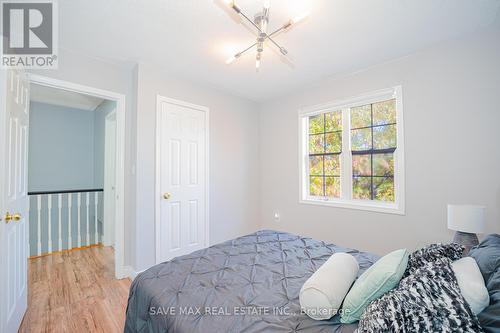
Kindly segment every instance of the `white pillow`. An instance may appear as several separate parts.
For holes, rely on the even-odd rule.
[[[483,279],[482,275],[476,262],[472,257],[465,257],[452,263],[452,267],[462,294],[474,313],[477,315],[485,308],[489,305],[489,295]]]
[[[302,310],[310,317],[317,320],[322,320],[329,319],[337,313],[349,289],[356,278],[359,268],[358,262],[352,255],[345,253],[335,253],[305,282],[301,289],[299,296],[300,303]]]

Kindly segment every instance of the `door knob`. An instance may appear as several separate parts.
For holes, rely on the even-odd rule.
[[[170,199],[171,195],[170,193],[164,193],[163,195],[163,199],[167,200]]]
[[[17,222],[21,220],[21,215],[18,213],[14,214],[10,214],[8,211],[5,215],[5,222],[8,223],[11,221],[13,221]]]

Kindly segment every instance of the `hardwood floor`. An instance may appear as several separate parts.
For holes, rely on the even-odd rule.
[[[123,332],[123,328],[129,288],[131,283],[129,279],[118,280],[114,279],[114,255],[112,247],[95,247],[86,249],[56,254],[44,257],[29,260],[28,299],[28,307],[19,332],[39,333],[46,332]]]

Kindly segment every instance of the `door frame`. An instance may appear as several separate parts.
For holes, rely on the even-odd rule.
[[[205,116],[205,156],[204,160],[205,164],[205,228],[205,239],[204,246],[208,247],[210,243],[209,238],[210,212],[209,208],[210,198],[210,194],[209,163],[210,159],[209,144],[210,129],[209,122],[209,115],[210,111],[208,107],[198,105],[156,94],[156,107],[155,152],[155,244],[156,242],[155,260],[156,264],[161,263],[161,259],[160,237],[159,233],[160,227],[160,217],[161,191],[160,185],[161,167],[160,135],[160,123],[161,103],[163,102],[188,108],[203,112]]]
[[[120,279],[127,277],[130,270],[124,263],[125,244],[124,240],[125,194],[125,173],[124,169],[125,163],[125,141],[126,137],[125,124],[125,116],[126,98],[124,94],[114,92],[83,85],[39,75],[29,73],[28,77],[31,83],[53,88],[89,95],[116,102],[116,165],[115,169],[116,183],[116,193],[117,195],[115,209],[115,278]]]
[[[104,202],[103,211],[103,237],[102,241],[105,246],[110,246],[109,238],[111,233],[106,232],[107,229],[106,226],[109,216],[112,211],[109,207],[109,195],[110,194],[106,195],[106,191],[109,187],[109,177],[106,177],[109,173],[108,169],[110,168],[109,162],[110,164],[109,158],[106,158],[106,149],[109,144],[110,136],[108,132],[109,123],[112,122],[114,123],[115,130],[115,141],[114,145],[115,157],[116,155],[116,138],[117,128],[116,109],[106,115],[105,120],[104,150],[105,154],[104,163],[104,187],[103,204]],[[116,175],[116,162],[115,160],[114,174]],[[113,227],[116,221],[116,218],[113,218]],[[116,246],[113,238],[112,247]],[[116,184],[115,189],[116,191]]]

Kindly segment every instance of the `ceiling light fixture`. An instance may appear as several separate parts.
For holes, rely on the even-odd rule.
[[[267,32],[268,30],[270,7],[270,0],[264,0],[263,10],[255,15],[254,16],[254,20],[252,20],[235,4],[234,0],[225,0],[225,3],[237,13],[250,23],[253,27],[257,29],[257,41],[248,47],[232,56],[231,58],[227,59],[226,64],[231,64],[244,53],[245,53],[255,47],[257,51],[256,58],[256,70],[259,70],[261,62],[262,54],[264,50],[264,42],[268,40],[277,47],[282,55],[286,56],[289,52],[274,40],[273,36],[287,29],[308,17],[309,13],[308,12],[291,19],[279,28],[270,33]]]

